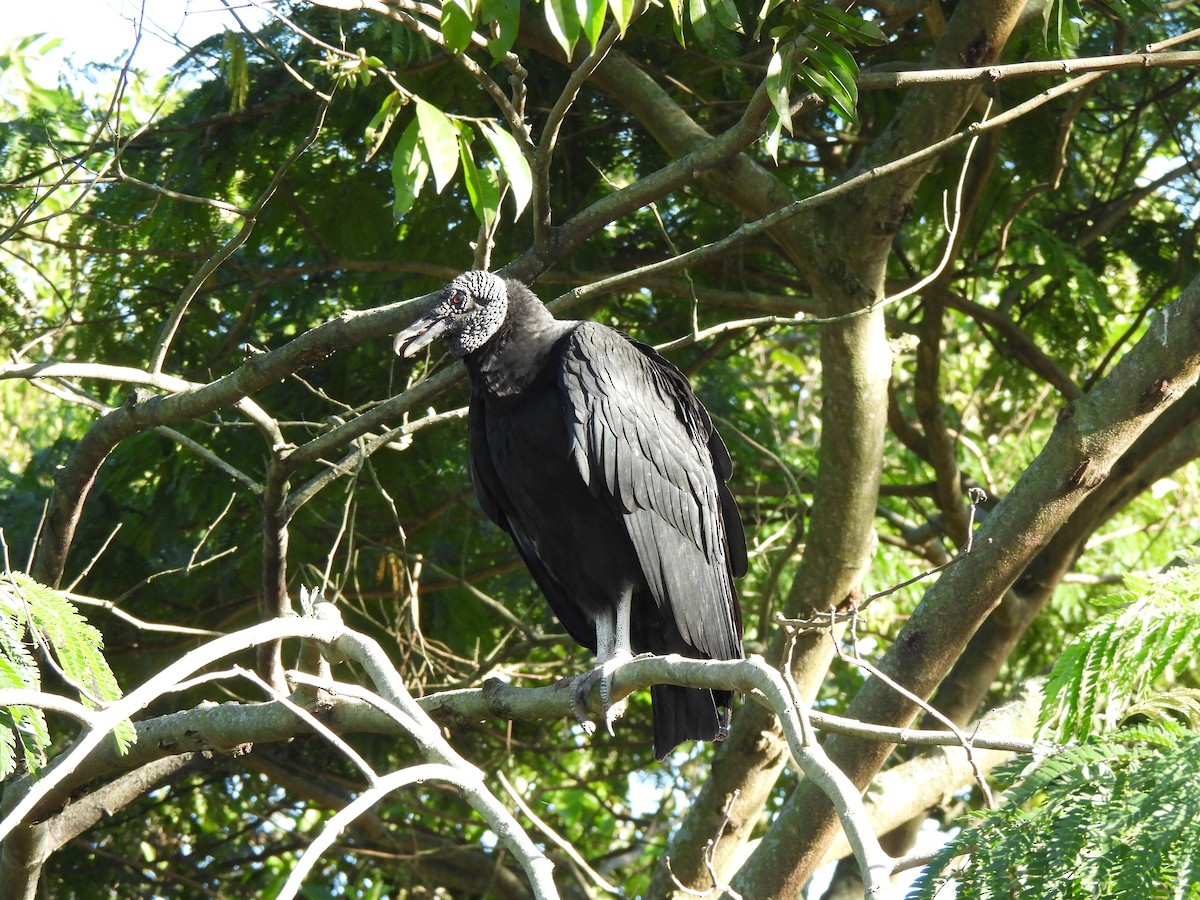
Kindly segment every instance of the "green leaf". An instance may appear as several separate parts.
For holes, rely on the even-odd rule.
[[[713,17],[704,0],[687,0],[688,6],[689,19],[696,36],[701,45],[711,45],[715,37],[715,29],[713,23]]]
[[[474,28],[475,6],[468,0],[444,0],[441,11],[440,27],[447,51],[453,54],[462,53],[470,44]]]
[[[545,0],[544,6],[547,24],[555,40],[562,49],[568,60],[572,58],[575,45],[577,43],[581,28],[579,13],[574,0]]]
[[[392,167],[392,177],[395,194],[393,206],[393,219],[398,222],[411,209],[429,174],[429,166],[426,160],[420,138],[420,124],[415,116],[405,130],[393,154]]]
[[[835,6],[816,6],[806,10],[806,18],[811,24],[836,36],[845,43],[875,45],[887,43],[887,36],[877,24],[864,20],[854,13],[843,10]],[[804,36],[811,37],[813,32],[809,32]]]
[[[778,156],[779,144],[782,136],[783,124],[779,118],[778,114],[773,111],[769,119],[767,131],[764,139],[765,147],[769,155],[774,162],[778,163]]]
[[[520,20],[520,0],[483,0],[481,7],[481,18],[484,23],[492,23],[494,27],[488,43],[488,48],[494,60],[500,60],[513,48],[518,35]]]
[[[30,771],[36,772],[43,764],[50,741],[43,712],[37,708],[25,706],[0,707],[0,781],[15,770],[20,759]],[[24,609],[10,602],[14,597],[0,592],[0,689],[12,688],[34,690],[40,689],[40,670],[22,639]]]
[[[459,131],[449,119],[438,109],[424,100],[417,98],[416,105],[421,140],[424,146],[426,158],[432,168],[436,192],[440,194],[457,172],[459,161]]]
[[[858,67],[853,58],[846,49],[836,42],[816,32],[811,32],[805,36],[815,45],[808,52],[810,62],[819,62],[824,69],[820,73],[826,76],[826,81],[829,86],[829,93],[826,97],[844,118],[852,122],[857,122],[858,89],[857,84]]]
[[[684,0],[668,0],[672,15],[672,26],[678,43],[682,46],[686,46],[683,24],[683,4]]]
[[[250,85],[250,74],[245,47],[241,35],[226,28],[223,37],[222,48],[221,73],[229,98],[229,112],[240,112],[245,106],[249,95]]]
[[[496,171],[489,167],[480,168],[476,165],[470,146],[471,133],[466,125],[459,125],[463,132],[459,144],[465,184],[472,209],[482,225],[490,228],[494,221],[500,204],[500,186]]]
[[[577,10],[580,17],[583,31],[592,48],[597,44],[603,33],[607,7],[607,0],[577,0]]]
[[[1063,57],[1072,55],[1080,39],[1079,21],[1084,17],[1078,0],[1050,0],[1043,9],[1043,32],[1045,41],[1052,54]]]
[[[480,129],[492,147],[499,161],[501,170],[507,179],[513,195],[516,208],[515,217],[519,218],[531,198],[533,185],[531,170],[516,140],[509,133],[488,120],[479,121]]]
[[[36,690],[40,688],[40,671],[34,658],[22,638],[27,622],[24,604],[10,586],[0,583],[0,688],[16,688]]]
[[[367,144],[367,152],[364,161],[370,161],[376,154],[381,147],[394,122],[396,115],[408,101],[397,91],[391,91],[364,131],[364,137]]]
[[[103,639],[99,631],[80,615],[64,593],[40,584],[22,573],[16,572],[5,575],[3,589],[7,595],[5,616],[13,623],[13,609],[23,612],[25,617],[16,619],[19,625],[35,628],[53,652],[57,662],[69,679],[88,693],[83,698],[85,703],[91,703],[90,697],[102,702],[120,699],[121,692],[112,671],[103,655]],[[134,741],[137,735],[130,722],[125,722],[113,730],[113,735],[123,753]],[[18,719],[22,731],[37,730],[37,723],[28,716]]]
[[[608,0],[608,5],[613,15],[614,20],[618,25],[623,38],[627,27],[631,20],[635,4],[635,0]]]
[[[776,48],[769,61],[764,85],[782,128],[791,131],[790,80],[787,72],[788,66],[782,54]]]
[[[758,16],[758,24],[755,31],[754,40],[759,41],[762,30],[766,24],[766,19],[772,11],[783,0],[764,0]]]
[[[801,64],[797,72],[797,77],[833,107],[837,113],[850,122],[857,121],[856,101],[858,90],[851,79],[849,89],[829,73],[836,70],[832,60],[821,49],[813,47],[809,52],[809,59],[820,62],[823,68],[819,69],[808,63]]]
[[[1176,725],[1163,728],[1137,727],[1085,744],[1056,749],[1041,758],[1023,757],[996,772],[1002,778],[1018,775],[1018,782],[1006,792],[999,808],[981,813],[971,827],[962,829],[935,857],[915,883],[911,897],[925,900],[946,895],[941,890],[952,877],[959,898],[1012,897],[1016,889],[1030,897],[1195,897],[1200,874],[1200,788],[1200,736]],[[943,871],[953,858],[964,856],[951,872]]]
[[[744,33],[744,27],[736,6],[732,0],[715,0],[710,10],[720,24],[728,30],[738,33]]]
[[[1110,730],[1123,721],[1135,710],[1153,706],[1158,683],[1172,667],[1184,667],[1200,653],[1200,565],[1174,567],[1131,590],[1118,593],[1127,604],[1104,614],[1085,630],[1065,649],[1048,677],[1042,709],[1039,716],[1039,730],[1059,740],[1083,739],[1098,731]]]

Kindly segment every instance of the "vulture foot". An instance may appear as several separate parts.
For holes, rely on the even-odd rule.
[[[601,704],[604,715],[604,727],[610,735],[615,735],[613,727],[615,721],[623,716],[627,706],[625,698],[615,703],[612,700],[612,679],[615,672],[624,664],[637,658],[631,654],[618,652],[611,655],[592,670],[577,677],[572,696],[572,708],[577,720],[590,735],[594,732],[596,725],[589,717],[586,698],[593,686],[599,681]],[[642,656],[650,656],[654,654],[642,654]]]
[[[627,705],[626,700],[622,699],[616,703],[612,702],[612,681],[613,675],[620,666],[634,658],[630,653],[617,651],[601,662],[593,673],[600,681],[600,693],[605,727],[609,734],[616,736],[613,727],[616,720],[624,715]]]
[[[595,734],[596,726],[591,719],[588,711],[586,697],[595,681],[595,671],[590,671],[574,677],[571,698],[572,711],[578,723],[589,736]]]

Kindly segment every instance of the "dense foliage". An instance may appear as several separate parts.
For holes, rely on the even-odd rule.
[[[672,896],[727,883],[747,898],[794,896],[825,860],[839,822],[817,781],[797,774],[774,715],[747,699],[723,745],[683,747],[660,766],[650,754],[648,692],[636,691],[615,736],[587,734],[568,712],[521,714],[509,686],[546,687],[589,664],[553,618],[508,541],[476,508],[466,468],[463,375],[440,358],[399,362],[388,341],[453,274],[480,265],[529,281],[560,315],[600,320],[658,346],[688,373],[730,447],[752,560],[740,588],[748,649],[782,671],[805,704],[879,726],[984,727],[1005,696],[1029,695],[1030,711],[974,773],[959,749],[940,779],[865,798],[889,854],[903,857],[919,834],[957,835],[936,865],[967,852],[962,897],[1044,890],[1075,860],[1088,863],[1078,896],[1114,895],[1149,871],[1174,890],[1196,876],[1196,576],[1148,576],[1186,555],[1200,521],[1200,282],[1196,6],[1177,2],[741,2],[291,2],[255,30],[223,32],[192,48],[161,82],[119,64],[43,85],[24,62],[51,38],[26,37],[0,50],[0,524],[6,573],[0,585],[0,700],[0,754],[9,811],[106,702],[132,690],[212,639],[299,610],[300,588],[320,587],[353,630],[376,640],[454,747],[550,856],[562,895]],[[333,815],[387,774],[432,761],[428,743],[283,677],[286,669],[322,670],[294,640],[245,651],[157,695],[134,714],[137,743],[88,762],[5,839],[1,882],[56,897],[274,896]],[[305,883],[318,896],[531,896],[523,861],[466,789],[433,779],[394,790],[342,832]],[[822,748],[856,786],[930,754],[823,721]],[[991,766],[1042,739],[997,781],[1017,786],[984,814]],[[346,740],[344,745],[290,717],[288,689]],[[848,862],[835,872],[829,896],[852,896],[862,873]],[[381,686],[360,659],[331,670],[339,681]],[[1053,666],[1039,735],[1037,679]]]

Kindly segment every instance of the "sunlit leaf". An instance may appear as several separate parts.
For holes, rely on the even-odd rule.
[[[853,12],[843,10],[835,6],[813,6],[806,11],[806,18],[811,24],[836,36],[846,43],[882,44],[887,42],[887,37],[879,26],[874,22],[864,20]],[[812,36],[810,31],[806,36]]]
[[[475,6],[468,0],[444,0],[441,11],[440,27],[447,51],[453,54],[463,52],[470,44],[474,26]]]
[[[552,35],[569,60],[572,56],[574,48],[580,34],[581,26],[579,14],[574,0],[545,0],[544,6],[547,24]]]
[[[1051,52],[1060,56],[1071,56],[1079,42],[1080,34],[1078,22],[1084,17],[1079,0],[1052,0],[1043,7],[1043,32],[1046,43]]]
[[[596,46],[603,32],[607,9],[607,0],[577,0],[577,11],[580,17],[583,31],[588,40],[590,46]]]
[[[760,38],[762,30],[765,27],[767,18],[775,7],[783,0],[764,0],[762,7],[760,9],[758,17],[758,25],[755,30],[754,39],[757,42]]]
[[[764,140],[765,148],[772,160],[778,163],[778,154],[779,146],[782,135],[783,125],[777,113],[773,113],[770,118],[766,134]]]
[[[495,169],[486,166],[481,169],[476,165],[470,145],[471,132],[464,124],[459,144],[461,161],[468,197],[476,216],[484,227],[491,227],[497,213],[500,201],[500,187]]]
[[[13,772],[20,762],[32,771],[37,771],[44,762],[50,740],[43,712],[36,708],[24,706],[0,707],[0,780]],[[19,689],[38,690],[40,686],[40,671],[23,638],[25,612],[7,604],[0,597],[0,689]]]
[[[527,205],[532,195],[533,180],[530,168],[516,140],[506,131],[489,121],[485,120],[479,123],[480,129],[497,155],[503,174],[507,179],[513,194],[516,209],[515,216],[519,217]]]
[[[771,56],[768,65],[764,86],[775,110],[782,128],[791,131],[790,82],[786,72],[787,67],[782,54],[777,49]]]
[[[415,117],[405,130],[393,154],[392,167],[392,177],[395,196],[393,204],[393,219],[399,221],[411,208],[427,179],[430,169],[420,139],[420,125]]]
[[[634,0],[608,0],[608,5],[613,15],[614,19],[618,25],[623,36],[628,25],[631,20],[635,4]]]
[[[481,18],[484,23],[490,23],[492,27],[488,43],[488,49],[495,61],[503,58],[513,47],[518,35],[520,20],[520,0],[483,0],[481,7]]]
[[[687,0],[689,19],[696,36],[703,46],[711,44],[715,36],[712,13],[706,4],[706,0]]]
[[[672,25],[677,41],[681,46],[685,46],[685,38],[683,26],[683,4],[684,0],[668,0],[672,15]]]
[[[122,693],[111,668],[103,653],[103,638],[100,632],[82,616],[63,592],[41,584],[21,572],[9,572],[0,583],[0,616],[8,620],[2,631],[11,636],[13,625],[36,630],[39,640],[49,647],[58,665],[71,682],[82,687],[84,702],[90,705],[119,699]],[[37,744],[45,730],[40,716],[14,716],[18,740],[25,733]],[[111,730],[122,753],[136,741],[136,731],[127,720]],[[11,663],[21,666],[21,654],[13,656],[5,652]],[[0,638],[0,648],[11,645],[10,640]],[[9,668],[7,677],[11,678],[15,670]]]
[[[249,95],[250,85],[250,75],[245,46],[241,35],[227,29],[224,33],[222,48],[221,73],[229,98],[229,112],[238,112],[244,109]]]
[[[815,45],[808,53],[810,61],[822,63],[823,72],[835,87],[828,99],[848,121],[857,121],[858,90],[857,81],[858,68],[852,56],[837,42],[815,31],[805,36]]]
[[[848,121],[853,122],[857,121],[857,87],[852,78],[846,78],[845,73],[840,73],[831,57],[820,48],[814,47],[809,50],[809,62],[801,65],[797,71],[797,76],[823,99],[831,105],[838,114]],[[833,73],[839,73],[848,82],[844,84]],[[813,62],[819,63],[821,67],[814,66]]]
[[[421,140],[424,145],[426,157],[432,169],[436,190],[439,194],[456,174],[459,163],[459,131],[449,119],[437,108],[425,101],[418,98],[416,105]]]
[[[366,161],[370,161],[376,154],[381,147],[389,132],[399,111],[407,102],[398,91],[391,91],[364,131],[364,137],[367,144]]]
[[[732,0],[714,0],[710,7],[710,11],[716,18],[719,23],[728,30],[744,34],[744,27],[736,6]]]

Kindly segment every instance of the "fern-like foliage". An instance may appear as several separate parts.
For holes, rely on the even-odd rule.
[[[1166,675],[1193,667],[1200,650],[1200,564],[1174,568],[1149,578],[1130,578],[1126,589],[1105,599],[1105,604],[1114,607],[1080,634],[1064,652],[1048,678],[1038,726],[1043,736],[1059,741],[1082,740],[1094,733],[1110,731],[1136,714],[1156,722],[1171,717],[1200,725],[1200,704],[1194,691],[1183,689],[1154,694]]]
[[[914,885],[910,898],[932,898],[951,882],[958,900],[1019,896],[1042,898],[1200,898],[1200,735],[1174,723],[1165,727],[1139,726],[1063,749],[1035,762],[1024,756],[997,774],[1002,778],[1020,776],[998,810],[987,812],[945,846]],[[955,872],[944,871],[960,855],[967,862]]]
[[[20,761],[30,768],[38,768],[44,757],[44,752],[49,743],[49,736],[43,711],[34,707],[24,706],[0,707],[0,780],[12,773]],[[9,608],[5,584],[0,588],[0,689],[7,688],[37,689],[40,684],[40,675],[36,663],[22,640],[21,629],[8,614]]]
[[[121,691],[103,653],[103,637],[75,608],[65,594],[41,584],[20,572],[6,572],[0,578],[0,688],[41,689],[40,672],[29,648],[37,635],[49,647],[66,676],[83,690],[83,701],[92,705],[119,699]],[[51,740],[44,715],[40,709],[28,706],[0,706],[0,780],[12,773],[20,763],[35,772],[44,762]],[[125,721],[113,731],[122,751],[135,740],[134,726]]]
[[[942,850],[915,885],[915,897],[931,897],[952,881],[956,898],[1011,897],[1019,893],[1038,898],[1157,897],[1200,900],[1200,690],[1187,685],[1200,648],[1200,566],[1177,567],[1150,578],[1130,579],[1127,589],[1102,601],[1110,609],[1069,645],[1049,675],[1039,722],[1042,736],[1070,744],[1038,759],[1022,758],[995,773],[1001,781],[1014,780],[999,809],[982,814]],[[946,871],[956,856],[966,860],[956,872]]]

